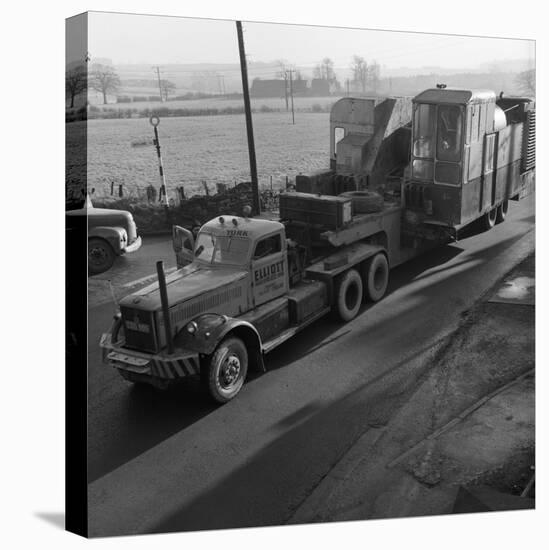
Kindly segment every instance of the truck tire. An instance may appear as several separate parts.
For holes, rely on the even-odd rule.
[[[375,302],[379,301],[385,294],[387,289],[389,277],[389,268],[386,256],[382,253],[378,253],[373,257],[368,266],[366,277],[366,285],[367,295],[370,301]]]
[[[94,237],[88,240],[88,273],[92,275],[103,273],[109,269],[113,265],[115,258],[115,254],[110,244],[103,239]]]
[[[482,217],[482,224],[485,230],[487,231],[491,229],[495,226],[497,217],[497,207],[490,210],[491,211],[485,213]]]
[[[228,337],[220,343],[212,355],[209,360],[207,381],[209,394],[213,399],[219,403],[225,403],[231,400],[238,394],[242,387],[246,378],[248,366],[248,355],[246,347],[240,338]]]
[[[347,322],[355,318],[358,313],[362,302],[363,290],[362,280],[359,273],[354,269],[350,269],[339,278],[336,284],[335,295],[335,313],[340,320]]]
[[[379,194],[375,192],[366,190],[362,190],[360,191],[350,191],[342,193],[341,196],[347,197],[351,198],[352,208],[353,213],[359,214],[360,213],[373,213],[383,210],[384,202],[383,197]]]
[[[508,210],[509,204],[508,200],[504,200],[497,208],[496,221],[496,223],[502,223],[506,218]]]

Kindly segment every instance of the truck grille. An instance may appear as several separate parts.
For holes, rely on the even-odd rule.
[[[125,345],[126,347],[142,351],[153,352],[159,351],[158,350],[154,318],[154,313],[149,311],[145,311],[133,308],[121,307],[122,320],[124,327]]]

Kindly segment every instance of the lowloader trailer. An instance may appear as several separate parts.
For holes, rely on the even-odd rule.
[[[356,317],[364,301],[378,302],[386,293],[390,269],[432,248],[456,239],[459,228],[481,218],[487,230],[505,219],[509,200],[518,200],[533,190],[535,173],[534,144],[535,104],[527,98],[497,98],[493,92],[436,88],[417,95],[411,103],[411,123],[405,116],[405,103],[391,100],[390,108],[398,107],[399,123],[387,134],[393,116],[376,117],[375,109],[384,103],[364,105],[368,100],[346,98],[336,103],[338,140],[331,140],[332,161],[330,171],[301,178],[301,188],[308,186],[310,190],[281,193],[279,221],[224,214],[204,224],[195,239],[192,232],[175,225],[173,241],[179,269],[165,278],[159,263],[159,281],[121,300],[110,331],[100,338],[105,361],[132,383],[147,383],[163,389],[190,376],[200,377],[212,398],[221,404],[234,398],[242,388],[249,368],[265,370],[263,356],[330,311],[345,323]],[[369,189],[368,183],[379,182],[380,165],[388,168],[383,198]],[[354,180],[364,182],[355,192],[340,189]],[[407,142],[409,154],[402,158],[402,141]],[[384,120],[385,129],[376,129],[375,120]]]

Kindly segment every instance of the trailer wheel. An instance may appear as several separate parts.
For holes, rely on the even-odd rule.
[[[496,223],[502,223],[506,218],[509,206],[509,204],[508,200],[504,200],[497,208],[496,221]]]
[[[246,347],[240,338],[230,337],[221,342],[211,357],[209,363],[207,381],[209,394],[216,401],[220,403],[226,403],[235,397],[239,392],[243,385],[247,374],[248,364],[248,355]]]
[[[485,230],[489,230],[493,228],[495,226],[496,222],[498,208],[496,207],[491,210],[485,214],[482,218],[483,225]]]
[[[362,301],[363,289],[362,280],[359,273],[354,269],[350,269],[339,278],[336,284],[336,290],[335,294],[336,298],[335,311],[339,319],[345,322],[352,320],[358,313]]]
[[[110,244],[102,238],[94,238],[96,237],[88,239],[88,273],[94,275],[107,271],[113,265],[115,258],[115,254]]]
[[[379,301],[385,294],[387,289],[389,277],[389,268],[386,256],[382,253],[379,253],[373,257],[369,264],[367,274],[367,294],[370,301],[375,302]]]

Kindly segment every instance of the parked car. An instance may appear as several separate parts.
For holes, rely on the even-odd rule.
[[[134,252],[140,248],[142,243],[141,237],[137,233],[137,227],[130,212],[122,210],[99,208],[94,207],[89,196],[81,208],[65,212],[68,217],[87,217],[88,249],[88,274],[93,275],[105,272],[113,265],[116,256]],[[71,225],[71,220],[67,219],[67,228]]]

